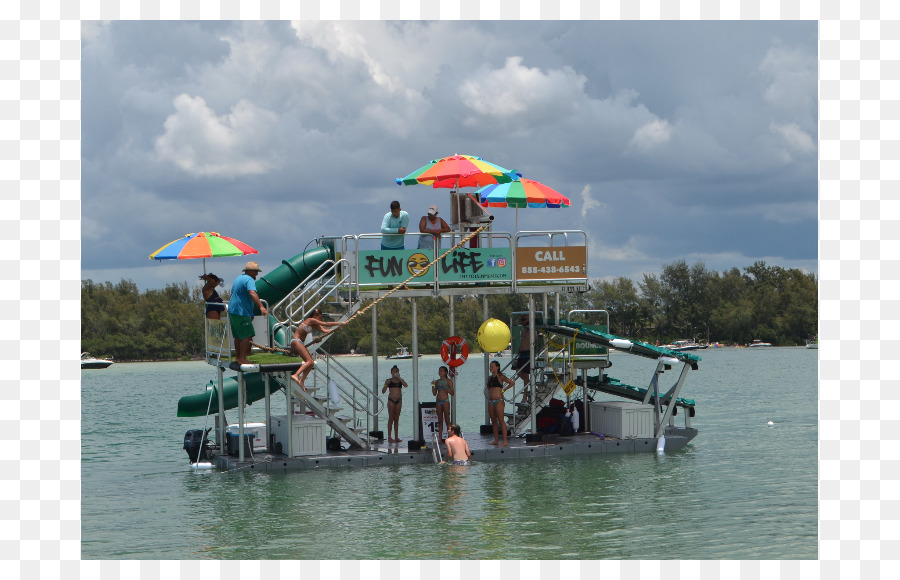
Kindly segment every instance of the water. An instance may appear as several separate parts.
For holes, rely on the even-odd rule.
[[[682,396],[696,399],[698,436],[685,450],[663,456],[646,454],[536,459],[518,462],[477,463],[469,467],[406,465],[377,468],[334,468],[291,473],[190,471],[182,444],[185,430],[204,427],[204,418],[176,418],[177,398],[201,391],[216,372],[203,362],[118,364],[101,371],[82,371],[82,558],[87,559],[817,559],[817,351],[798,348],[704,350],[699,371],[690,373]],[[481,357],[469,357],[458,381],[457,415],[465,433],[474,432],[483,421]],[[616,353],[609,374],[633,385],[649,381],[653,362]],[[431,400],[429,381],[437,377],[438,357],[428,356],[419,360],[422,400]],[[400,434],[412,434],[412,394],[406,392]],[[370,378],[370,358],[346,358],[341,362]],[[263,401],[248,407],[247,421],[263,420]],[[379,391],[393,361],[379,361]],[[410,385],[412,362],[396,361]],[[282,412],[284,398],[273,394],[274,412]],[[228,421],[237,421],[237,411],[229,411]],[[595,400],[613,400],[599,393]]]

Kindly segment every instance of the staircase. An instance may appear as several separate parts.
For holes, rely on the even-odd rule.
[[[322,347],[332,337],[330,333],[322,336],[320,342],[308,345],[307,349],[314,357],[324,354],[329,366],[337,377],[331,377],[321,369],[321,359],[316,359],[316,365],[306,381],[306,391],[302,390],[290,377],[288,372],[273,373],[273,379],[295,398],[300,401],[319,418],[325,420],[333,432],[345,440],[352,448],[369,449],[368,433],[373,415],[378,413],[382,404],[370,389],[344,368],[342,364],[329,354],[322,352]],[[313,309],[327,305],[339,309],[340,315],[336,320],[342,322],[353,316],[361,306],[361,302],[350,284],[338,281],[340,269],[350,267],[345,260],[334,261],[327,260],[283,299],[270,308],[277,321],[269,338],[271,346],[288,348],[289,341],[294,329]],[[334,379],[340,401],[336,405],[328,395],[328,381]],[[377,407],[372,409],[373,398]],[[323,389],[315,385],[325,385]],[[337,382],[338,377],[343,386]]]

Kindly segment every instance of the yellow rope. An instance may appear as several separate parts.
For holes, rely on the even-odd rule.
[[[374,301],[373,303],[361,309],[345,321],[344,327],[357,317],[363,314],[378,303],[383,300],[389,297],[396,291],[404,288],[406,284],[415,278],[420,277],[420,275],[413,274],[399,285],[390,290],[388,293]],[[429,268],[456,249],[463,245],[475,236],[488,227],[489,223],[480,227],[463,238],[455,245],[429,263],[427,268]],[[342,327],[337,327],[333,333]]]

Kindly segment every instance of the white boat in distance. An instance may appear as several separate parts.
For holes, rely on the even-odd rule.
[[[700,344],[693,340],[677,340],[670,344],[665,345],[664,347],[670,350],[677,351],[686,351],[704,349],[708,348],[708,344]]]
[[[773,344],[767,342],[763,342],[759,339],[755,339],[754,341],[747,346],[750,347],[771,347],[772,345]]]
[[[113,361],[95,358],[89,352],[82,352],[81,357],[81,369],[103,369],[108,367],[113,364]]]
[[[409,352],[408,348],[404,346],[397,347],[397,352],[393,355],[387,355],[385,359],[410,359],[414,356]],[[420,357],[423,355],[419,352],[418,357]]]
[[[818,340],[816,337],[815,339],[811,339],[806,341],[806,348],[809,349],[818,349]]]

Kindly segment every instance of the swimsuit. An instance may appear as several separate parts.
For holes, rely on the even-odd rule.
[[[311,332],[312,328],[310,326],[303,323],[302,322],[299,326],[300,329],[307,333]]]
[[[448,390],[449,392],[449,381],[446,379],[438,379],[435,386],[436,390]]]
[[[448,399],[446,400],[436,400],[436,404],[439,405],[449,404],[450,402],[450,400]]]
[[[212,290],[212,293],[210,297],[206,302],[207,302],[205,313],[214,312],[221,312],[225,310],[225,307],[222,299],[215,290]],[[216,303],[214,304],[208,304],[210,303]]]
[[[390,381],[388,385],[390,389],[391,388],[402,388],[402,383],[398,382]],[[389,401],[395,404],[400,404],[402,401],[402,397],[396,400],[392,399],[393,398],[388,397],[388,401]]]
[[[488,388],[501,388],[502,390],[502,385],[499,379],[495,376],[491,376],[489,379],[487,384]],[[504,400],[501,398],[499,399],[489,399],[488,401],[490,405],[495,405]]]
[[[455,460],[450,463],[453,465],[471,465],[469,460]]]
[[[488,401],[490,405],[495,405],[503,401],[503,399],[489,399]]]

